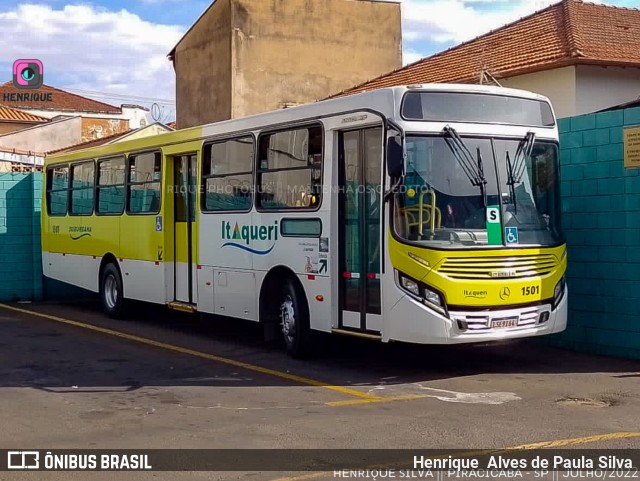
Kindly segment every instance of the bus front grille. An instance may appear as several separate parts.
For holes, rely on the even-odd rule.
[[[542,254],[514,257],[484,257],[450,258],[445,259],[438,270],[442,274],[450,278],[476,280],[501,280],[509,278],[524,278],[549,274],[557,267],[558,263],[556,257],[550,254]]]
[[[511,313],[507,311],[478,313],[452,313],[452,319],[456,321],[457,326],[459,330],[468,333],[484,332],[495,329],[515,329],[532,327],[545,322],[549,319],[549,312],[547,307],[543,306],[536,306],[522,311],[518,313]],[[495,324],[509,320],[508,325],[502,324]]]

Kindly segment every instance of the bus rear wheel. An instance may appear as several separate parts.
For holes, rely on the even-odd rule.
[[[279,303],[280,315],[280,324],[284,340],[287,353],[294,358],[303,358],[307,356],[311,353],[311,339],[309,323],[309,310],[303,293],[299,287],[291,280],[286,280],[283,285]]]
[[[119,270],[114,264],[110,263],[103,268],[100,284],[100,292],[103,309],[106,314],[110,317],[116,319],[122,318],[124,311],[123,284]]]

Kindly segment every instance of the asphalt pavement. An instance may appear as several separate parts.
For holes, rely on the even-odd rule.
[[[305,361],[289,359],[279,345],[264,344],[259,326],[248,322],[200,317],[137,304],[127,321],[106,319],[96,302],[16,304],[0,307],[0,412],[2,416],[1,449],[20,449],[285,448],[313,448],[499,449],[547,442],[571,448],[640,448],[640,363],[567,351],[546,346],[543,341],[534,339],[496,345],[439,347],[390,344],[331,336],[322,339],[319,355]],[[299,479],[285,473],[201,472],[95,473],[4,473],[0,479],[50,480],[165,479]]]

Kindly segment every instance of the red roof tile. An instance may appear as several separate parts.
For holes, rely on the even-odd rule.
[[[424,83],[477,83],[483,70],[497,78],[507,77],[569,65],[584,64],[595,64],[640,67],[640,10],[585,3],[580,0],[565,0],[462,44],[341,92],[333,97],[384,87]]]
[[[8,122],[31,123],[41,123],[48,122],[50,119],[36,115],[16,109],[0,105],[0,122]]]
[[[121,108],[74,94],[52,87],[45,85],[37,89],[17,89],[11,81],[0,85],[0,104],[16,108],[46,110],[117,114],[122,113]],[[31,100],[20,100],[20,94],[42,94],[39,96],[50,94],[51,101]]]

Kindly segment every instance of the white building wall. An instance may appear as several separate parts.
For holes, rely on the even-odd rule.
[[[44,154],[38,153],[25,153],[20,151],[14,152],[0,149],[0,172],[11,172],[12,163],[28,164],[41,166],[44,165]]]
[[[636,100],[640,97],[640,68],[607,67],[580,65],[577,69],[577,106],[575,115],[589,113]]]
[[[122,118],[129,120],[129,125],[131,129],[135,129],[148,126],[151,123],[148,116],[149,112],[148,110],[140,108],[136,106],[132,106],[122,105]]]
[[[50,119],[59,116],[74,117],[78,116],[85,117],[111,119],[122,119],[129,120],[129,128],[134,129],[148,125],[149,125],[148,115],[149,113],[147,109],[136,107],[128,107],[122,106],[122,114],[112,114],[88,112],[75,112],[56,110],[47,110],[20,108],[21,110]]]
[[[47,152],[67,147],[81,142],[81,119],[79,116],[71,118],[59,120],[0,136],[0,145],[5,148],[41,152]]]
[[[499,79],[500,83],[505,87],[522,89],[541,94],[549,98],[554,109],[555,113],[558,118],[568,117],[577,115],[576,70],[574,66],[565,67],[527,74],[509,78]]]

